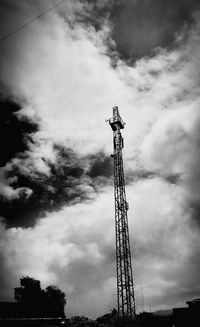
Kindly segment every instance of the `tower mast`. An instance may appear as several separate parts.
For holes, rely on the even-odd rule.
[[[117,280],[117,289],[118,311],[119,316],[125,316],[131,318],[135,317],[135,301],[134,292],[133,277],[131,261],[130,243],[129,239],[128,218],[127,214],[128,208],[128,204],[126,200],[125,185],[123,166],[122,148],[125,146],[123,140],[120,129],[124,129],[125,124],[120,116],[118,107],[116,105],[113,109],[113,117],[109,119],[109,123],[113,131],[113,142],[114,152],[112,156],[114,160],[114,189],[115,211],[115,221],[116,243],[116,258]]]

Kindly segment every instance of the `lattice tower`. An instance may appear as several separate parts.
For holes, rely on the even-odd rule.
[[[131,318],[135,317],[136,313],[135,308],[135,303],[134,290],[130,245],[129,237],[128,218],[127,214],[128,208],[128,203],[126,200],[125,183],[124,176],[123,163],[122,150],[124,146],[124,142],[120,130],[124,128],[125,123],[123,121],[120,116],[118,107],[116,105],[113,109],[113,117],[109,119],[109,123],[113,131],[113,142],[114,152],[111,156],[114,160],[114,190],[115,212],[115,221],[116,243],[116,258],[117,280],[117,289],[118,311],[119,316],[125,316]]]

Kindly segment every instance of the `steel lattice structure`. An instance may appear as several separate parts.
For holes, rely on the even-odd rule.
[[[126,200],[125,185],[123,166],[122,148],[124,147],[123,139],[120,130],[124,128],[125,123],[123,121],[120,116],[118,107],[116,105],[113,109],[113,117],[109,119],[109,123],[113,131],[113,142],[114,152],[112,156],[114,160],[114,188],[115,210],[115,221],[116,243],[116,258],[117,280],[117,288],[118,310],[118,314],[121,316],[125,316],[131,318],[135,317],[136,314],[135,309],[135,304],[134,289],[132,268],[131,259],[130,243],[129,239],[128,218],[127,214],[128,208],[128,204]]]

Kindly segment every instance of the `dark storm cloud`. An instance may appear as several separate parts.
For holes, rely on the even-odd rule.
[[[92,178],[94,187],[103,185],[108,184],[113,184],[113,179],[111,178],[113,175],[113,159],[109,156],[105,156],[104,152],[98,152],[100,153],[88,157],[90,164],[90,168],[87,172],[88,176]],[[157,177],[162,179],[166,181],[171,184],[176,184],[180,183],[181,179],[181,174],[173,174],[173,173],[165,175],[160,173],[143,169],[136,170],[129,170],[125,172],[125,181],[127,185],[133,182],[135,183],[142,180],[157,178]]]
[[[193,220],[193,224],[194,222],[196,226],[200,227],[200,205],[199,200],[194,200],[196,199],[187,201],[187,206],[186,210],[190,215]]]
[[[109,177],[112,175],[113,171],[113,160],[108,156],[104,156],[106,155],[102,152],[98,153],[100,154],[89,156],[90,164],[90,168],[88,174],[91,178],[96,178],[101,176],[110,178]]]
[[[137,170],[130,170],[126,173],[125,177],[127,185],[128,184],[134,182],[138,182],[140,180],[150,179],[156,177],[156,173],[154,172],[149,171],[144,169],[139,169]]]
[[[110,19],[113,24],[113,38],[116,42],[117,48],[122,58],[135,60],[146,55],[151,55],[156,47],[171,47],[175,38],[177,32],[186,24],[190,24],[192,21],[192,16],[195,11],[200,8],[200,3],[195,0],[136,0],[134,1],[126,0],[113,6],[111,12]]]
[[[180,183],[181,179],[181,174],[170,174],[163,177],[167,182],[168,182],[172,184],[176,184]]]
[[[26,157],[28,152],[24,152],[20,163],[11,163],[9,168],[6,173],[7,180],[11,179],[10,186],[15,190],[20,189],[20,193],[18,197],[13,199],[9,199],[1,195],[0,200],[1,207],[0,211],[0,215],[3,216],[8,227],[15,226],[20,226],[27,227],[34,226],[36,222],[40,217],[44,217],[46,212],[56,211],[61,209],[64,205],[70,205],[90,199],[92,193],[98,192],[102,186],[107,184],[112,173],[110,159],[102,152],[92,156],[86,157],[80,157],[71,149],[56,144],[53,149],[56,153],[56,162],[53,163],[47,160],[43,159],[48,167],[50,173],[46,174],[37,171],[30,166],[27,171],[23,169],[25,162],[31,159]],[[30,196],[27,196],[25,189],[31,190]],[[85,168],[89,165],[89,171]]]
[[[93,26],[97,32],[101,30],[104,25],[109,23],[112,27],[111,37],[106,37],[104,41],[107,45],[107,54],[111,57],[113,65],[115,65],[119,57],[128,61],[132,62],[144,56],[150,56],[156,54],[156,49],[160,47],[169,48],[173,47],[176,38],[181,29],[191,25],[193,22],[194,13],[200,9],[200,3],[195,0],[132,0],[106,1],[94,1],[86,0],[82,2],[84,10],[81,12],[77,12],[73,23],[77,24],[81,23],[87,27]]]
[[[18,176],[11,185],[15,189],[22,187],[26,187],[32,190],[31,196],[26,200],[22,195],[20,198],[9,201],[5,199],[1,199],[1,214],[5,219],[8,226],[18,226],[29,227],[34,225],[37,219],[44,215],[46,211],[58,210],[65,204],[82,200],[87,198],[87,194],[78,187],[84,181],[80,181],[84,174],[84,170],[72,150],[66,149],[56,146],[55,149],[58,153],[57,160],[55,164],[49,162],[48,165],[51,173],[48,176],[42,173],[34,172],[26,174],[19,166],[12,166],[11,170],[8,175],[11,176]]]
[[[126,183],[127,185],[132,183],[132,182],[136,183],[140,181],[145,180],[151,179],[158,178],[162,179],[171,184],[179,184],[181,181],[181,174],[173,174],[173,173],[165,175],[158,172],[146,170],[147,169],[140,169],[136,170],[130,170],[126,172],[125,177]]]
[[[36,132],[38,128],[37,124],[26,117],[20,116],[18,114],[21,109],[19,105],[11,101],[4,101],[0,100],[0,137],[1,141],[0,152],[1,153],[0,160],[0,166],[4,166],[8,161],[15,157],[18,153],[22,153],[28,149],[27,141],[31,138],[32,133]]]
[[[85,25],[88,26],[93,26],[95,29],[97,31],[101,29],[106,17],[108,12],[108,8],[106,6],[100,7],[98,5],[98,1],[85,1],[85,7],[86,9],[88,4],[88,11],[87,9],[83,12],[81,12],[77,13],[76,18],[76,23],[80,23]]]

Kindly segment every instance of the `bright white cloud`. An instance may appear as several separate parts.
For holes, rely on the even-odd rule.
[[[9,185],[13,182],[16,181],[16,177],[8,177],[10,178],[5,177],[6,169],[1,169],[0,172],[0,196],[3,196],[7,201],[19,198],[21,196],[25,197],[23,198],[27,198],[32,194],[32,190],[26,187],[23,187],[15,188]]]

